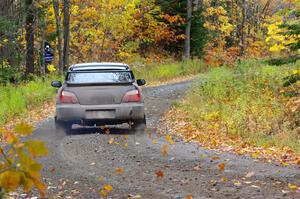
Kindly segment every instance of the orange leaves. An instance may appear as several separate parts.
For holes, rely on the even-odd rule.
[[[188,194],[186,198],[189,199],[193,199],[193,196],[190,194]]]
[[[161,15],[161,18],[165,19],[167,22],[172,23],[176,23],[180,25],[181,24],[185,23],[185,19],[178,15],[172,15],[172,16],[168,14],[163,14],[165,15]]]
[[[218,165],[218,169],[221,171],[224,171],[225,167],[225,163],[221,163]]]
[[[122,174],[124,172],[123,168],[117,167],[115,170],[116,174]]]
[[[163,178],[164,176],[164,172],[160,170],[157,170],[155,173],[157,178]]]
[[[19,186],[20,180],[20,174],[18,172],[10,171],[6,171],[0,175],[0,183],[1,187],[8,191],[13,191]]]
[[[215,160],[219,160],[221,158],[218,156],[214,156],[210,159]]]

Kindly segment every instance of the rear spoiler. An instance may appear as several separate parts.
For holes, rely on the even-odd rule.
[[[133,85],[131,84],[135,83],[135,81],[127,82],[110,82],[112,83],[107,82],[103,82],[87,83],[71,83],[67,81],[65,81],[66,84],[71,87],[89,86],[95,86],[110,85]]]

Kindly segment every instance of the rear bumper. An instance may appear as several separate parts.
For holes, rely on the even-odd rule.
[[[104,105],[90,105],[68,104],[56,104],[56,116],[57,120],[62,121],[72,121],[76,120],[89,121],[89,120],[96,121],[128,121],[139,120],[143,119],[145,114],[144,111],[144,103],[120,103],[122,104]]]

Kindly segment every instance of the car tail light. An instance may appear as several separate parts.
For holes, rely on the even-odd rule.
[[[78,102],[78,100],[74,93],[62,90],[60,94],[60,102],[66,104],[77,104]]]
[[[130,90],[132,91],[128,91],[124,96],[122,102],[141,102],[141,94],[139,90]]]

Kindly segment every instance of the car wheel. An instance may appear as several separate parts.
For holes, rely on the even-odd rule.
[[[66,134],[71,134],[72,132],[72,123],[68,122],[65,122],[59,121],[55,119],[55,122],[56,132],[62,132]]]
[[[135,121],[133,125],[132,126],[132,131],[133,129],[135,133],[140,132],[138,133],[143,133],[147,127],[146,124],[146,118],[145,115],[143,120]]]

